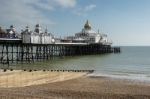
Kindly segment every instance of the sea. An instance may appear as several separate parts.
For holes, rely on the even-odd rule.
[[[142,81],[146,81],[150,82],[150,47],[146,46],[125,46],[121,47],[121,53],[113,53],[97,55],[91,55],[79,56],[65,57],[50,59],[52,60],[38,62],[26,64],[21,64],[9,66],[9,68],[20,69],[38,69],[57,70],[94,70],[94,72],[89,76],[95,76],[95,77],[99,76],[115,78],[120,79],[125,79]]]

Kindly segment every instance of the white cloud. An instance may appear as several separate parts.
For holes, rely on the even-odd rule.
[[[37,22],[38,21],[46,26],[50,27],[56,23],[52,21],[51,20],[48,15],[53,9],[54,11],[56,7],[65,7],[63,8],[74,7],[76,4],[76,0],[1,0],[0,3],[0,21],[1,19],[0,26],[1,26],[5,28],[8,28],[9,25],[14,24],[17,28],[19,30],[25,27],[25,25],[29,24],[30,26],[34,26]],[[46,10],[48,12],[46,15],[44,11],[42,10]]]
[[[89,5],[85,7],[85,11],[90,11],[94,9],[95,7],[96,9],[96,5],[92,4],[90,5]]]
[[[34,5],[42,9],[52,11],[50,10],[54,10],[54,7],[48,3],[49,4],[45,3],[37,3]]]
[[[57,3],[63,7],[67,7],[65,8],[71,7],[75,7],[76,3],[76,0],[55,0]]]
[[[93,11],[95,7],[96,9],[96,5],[95,4],[92,4],[88,5],[84,7],[79,7],[74,10],[73,13],[79,16],[86,16],[88,12],[92,11],[92,9]]]
[[[86,6],[82,8],[78,7],[77,2],[77,0],[1,0],[0,3],[0,26],[4,27],[2,28],[7,28],[12,24],[14,24],[18,31],[19,31],[25,27],[25,25],[30,25],[31,29],[39,20],[40,25],[41,23],[43,27],[51,27],[57,23],[53,22],[49,15],[51,15],[51,11],[55,11],[60,9],[57,8],[63,9],[67,9],[71,8],[70,12],[71,11],[73,10],[76,15],[84,15],[90,11],[91,11],[97,6],[93,4],[91,4]]]
[[[0,2],[0,14],[1,12],[0,17],[1,21],[0,25],[4,26],[6,27],[4,28],[9,28],[7,27],[6,26],[13,24],[19,29],[24,28],[22,27],[28,24],[35,25],[38,19],[39,20],[41,21],[39,22],[48,26],[50,26],[50,25],[55,23],[53,22],[45,16],[42,12],[43,11],[37,10],[39,9],[34,8],[34,5],[42,9],[48,10],[52,10],[52,6],[47,4],[42,3],[41,4],[39,0],[4,0]]]

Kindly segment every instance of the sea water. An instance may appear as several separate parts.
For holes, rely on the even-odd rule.
[[[101,60],[97,61],[95,69],[96,69],[94,73],[91,75],[96,76],[103,76],[115,78],[127,79],[143,81],[150,81],[150,52],[150,47],[121,47],[121,51],[122,50],[120,54],[110,54],[104,57],[101,57]]]
[[[62,70],[94,70],[94,73],[90,74],[92,76],[103,76],[115,78],[128,79],[146,81],[150,81],[150,47],[137,47],[133,46],[135,47],[121,47],[121,53],[116,54],[112,53],[107,54],[95,55],[76,56],[68,57],[56,58],[46,61],[37,62],[33,63],[25,64],[20,64],[13,66],[9,66],[9,68],[20,69],[37,69]]]

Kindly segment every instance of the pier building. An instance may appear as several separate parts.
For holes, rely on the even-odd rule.
[[[83,43],[98,43],[96,44],[100,43],[99,44],[107,45],[111,45],[112,43],[113,42],[109,39],[108,38],[106,34],[103,34],[98,31],[99,32],[97,32],[93,30],[91,25],[88,20],[87,20],[84,26],[84,27],[80,32],[76,33],[75,32],[75,36],[68,36],[67,38],[68,40],[72,40],[72,42]]]
[[[42,32],[41,28],[39,24],[36,24],[34,32],[33,30],[32,32],[29,28],[29,26],[26,26],[26,28],[23,32],[22,30],[21,36],[22,34],[22,42],[28,44],[50,44],[55,42],[54,37],[50,32],[49,34],[47,29],[46,27],[45,32]]]
[[[16,31],[14,26],[12,24],[9,29],[2,29],[0,26],[0,38],[7,38],[14,39],[18,38],[18,33]]]

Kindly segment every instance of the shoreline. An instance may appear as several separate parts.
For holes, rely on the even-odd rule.
[[[104,77],[112,79],[121,80],[133,81],[139,83],[137,82],[146,83],[150,83],[150,77],[148,75],[144,74],[110,74],[102,73],[98,73],[94,74],[96,73],[92,73],[87,76],[96,78],[100,77]]]
[[[48,99],[57,99],[59,98],[64,99],[68,99],[72,98],[77,99],[75,98],[82,99],[101,99],[99,98],[108,99],[123,99],[127,99],[131,98],[135,99],[149,99],[150,97],[150,83],[136,82],[130,80],[116,79],[111,78],[102,76],[98,77],[92,77],[88,76],[87,72],[82,73],[74,72],[49,72],[48,78],[47,77],[48,72],[39,71],[29,72],[26,71],[24,72],[26,76],[30,74],[34,73],[34,77],[39,77],[37,74],[42,75],[40,78],[42,77],[42,79],[37,78],[39,79],[32,78],[36,81],[30,85],[26,86],[21,86],[19,85],[15,87],[0,87],[0,98],[3,97],[9,99],[14,98],[25,99],[23,98],[34,99],[32,98],[41,99],[45,98]],[[49,78],[50,76],[51,78],[51,82],[46,80],[44,80]],[[19,71],[15,71],[15,73],[19,74],[21,72]],[[64,79],[62,78],[62,74],[64,75]],[[41,82],[42,81],[47,81],[43,83],[41,83]],[[36,82],[40,81],[40,84]],[[22,80],[24,81],[23,77]]]
[[[50,83],[64,81],[66,80],[78,78],[87,74],[89,72],[75,72],[69,71],[71,72],[57,71],[52,71],[54,72],[48,71],[44,71],[46,70],[42,71],[43,70],[36,71],[30,71],[32,70],[27,71],[17,70],[9,71],[5,71],[5,72],[1,70],[0,71],[0,88],[4,88],[19,87],[23,87],[27,86],[38,85]]]

